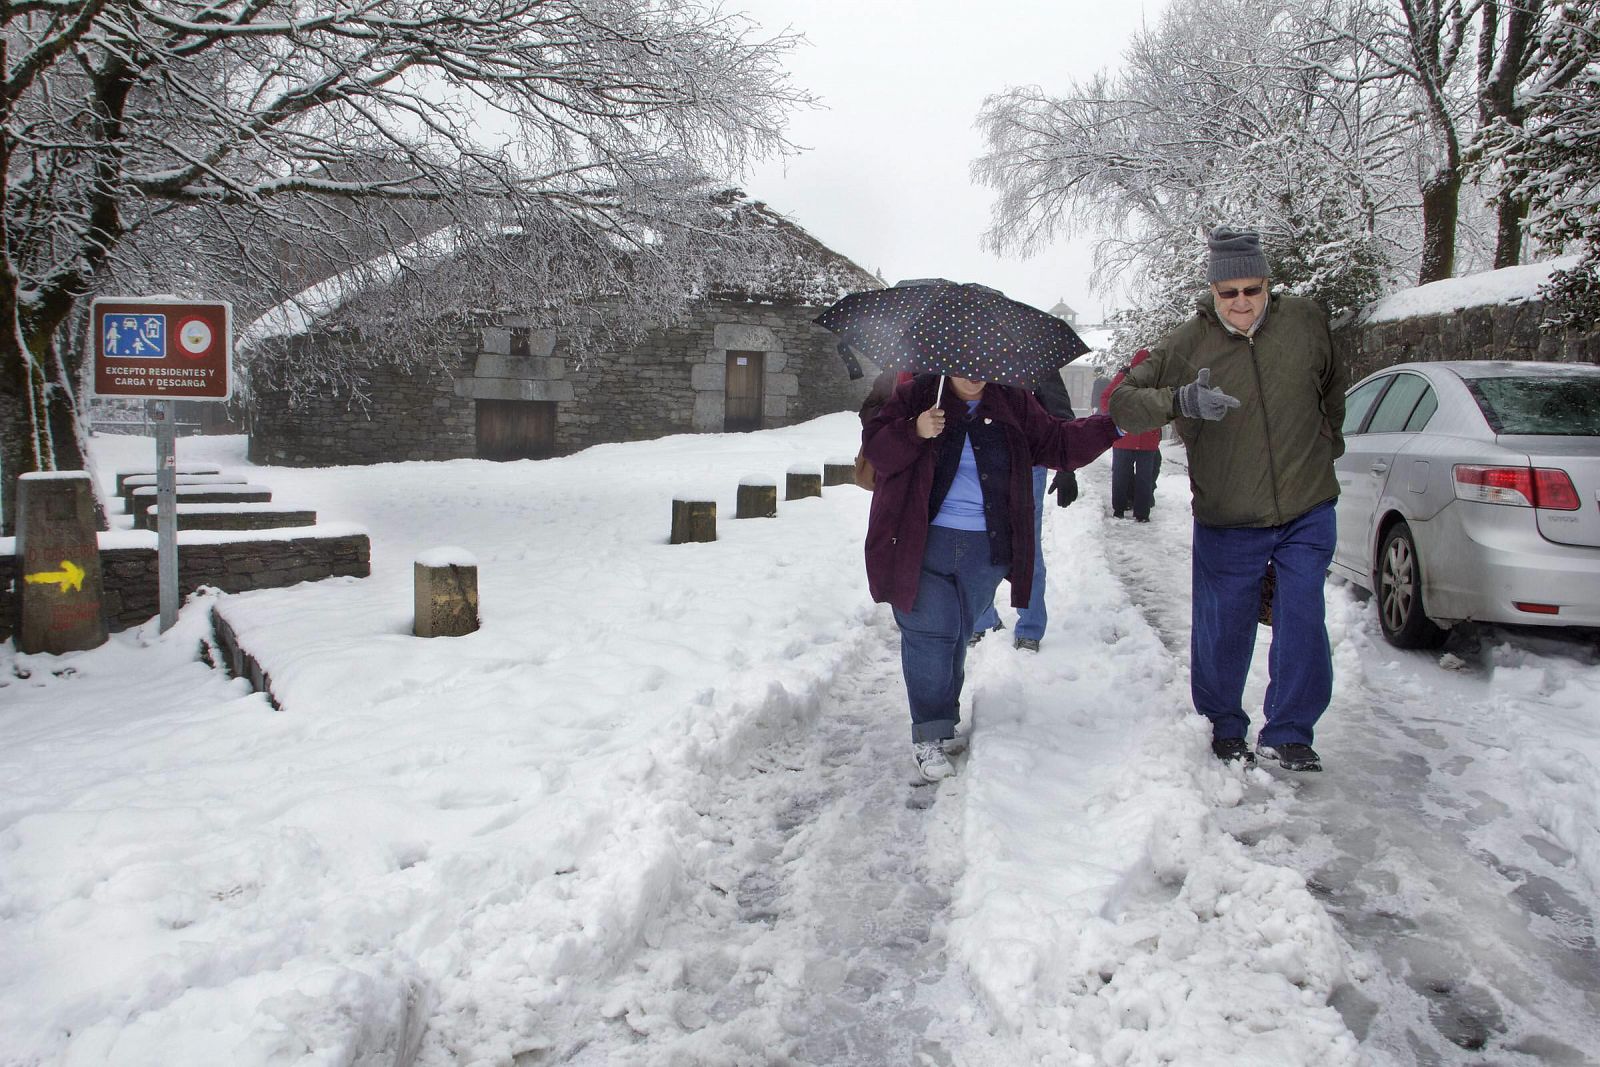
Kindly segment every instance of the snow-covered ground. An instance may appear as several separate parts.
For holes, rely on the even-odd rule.
[[[1600,1055],[1600,968],[1594,913],[1600,874],[1600,656],[1585,638],[1481,630],[1434,654],[1398,653],[1381,642],[1370,606],[1329,585],[1338,692],[1317,739],[1330,770],[1304,778],[1216,765],[1187,700],[1188,487],[1169,461],[1149,526],[1107,517],[1105,458],[1082,472],[1083,499],[1047,516],[1051,627],[1037,657],[993,636],[974,649],[967,690],[977,724],[957,779],[914,787],[893,619],[866,596],[859,551],[869,497],[850,485],[781,506],[777,520],[732,520],[738,482],[853,454],[855,417],[837,414],[792,429],[614,445],[547,462],[403,464],[324,470],[249,467],[240,438],[181,438],[179,462],[212,460],[373,538],[373,576],[191,601],[166,635],[149,624],[90,652],[54,657],[0,653],[0,1065],[550,1064],[1587,1064]],[[483,629],[465,638],[411,638],[412,561],[442,548],[478,561]],[[282,711],[199,659],[216,606],[267,669]],[[673,496],[716,498],[721,541],[665,544]],[[149,440],[102,437],[93,442],[99,477],[154,459]]]

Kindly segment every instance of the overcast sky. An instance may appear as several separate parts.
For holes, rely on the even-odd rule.
[[[1118,66],[1123,46],[1141,23],[1158,19],[1164,0],[1056,0],[729,0],[727,10],[743,10],[773,33],[789,27],[808,38],[790,57],[794,82],[821,98],[824,108],[795,115],[791,139],[810,150],[784,163],[765,164],[745,179],[746,191],[787,215],[832,248],[893,282],[906,277],[938,276],[987,284],[1046,310],[1062,298],[1090,323],[1115,306],[1115,298],[1089,292],[1090,240],[1063,242],[1028,260],[998,258],[980,249],[980,236],[988,224],[992,193],[969,181],[969,165],[982,149],[973,124],[985,96],[1028,83],[1063,93],[1070,79]]]

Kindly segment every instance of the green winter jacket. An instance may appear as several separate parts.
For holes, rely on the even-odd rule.
[[[1265,319],[1251,338],[1229,330],[1219,319],[1208,291],[1198,302],[1198,314],[1164,338],[1144,362],[1134,367],[1110,397],[1110,412],[1119,428],[1133,434],[1173,422],[1187,449],[1194,515],[1203,525],[1225,527],[1264,527],[1286,524],[1339,494],[1332,461],[1344,452],[1342,428],[1347,372],[1334,354],[1325,314],[1313,301],[1272,293]],[[1210,368],[1210,384],[1242,402],[1215,423],[1178,415],[1175,389],[1194,380],[1199,369]]]

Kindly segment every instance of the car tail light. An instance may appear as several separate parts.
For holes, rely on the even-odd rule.
[[[1456,465],[1453,469],[1456,496],[1460,499],[1489,503],[1554,510],[1579,510],[1582,503],[1568,472],[1553,468],[1546,468]]]
[[[1557,605],[1529,602],[1513,602],[1513,606],[1522,612],[1552,615],[1558,615],[1561,608]]]

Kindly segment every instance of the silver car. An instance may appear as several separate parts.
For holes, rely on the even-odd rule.
[[[1397,647],[1436,647],[1450,626],[1463,620],[1556,626],[1600,627],[1600,367],[1587,364],[1485,361],[1442,361],[1399,364],[1370,375],[1347,391],[1344,426],[1346,453],[1335,463],[1341,492],[1337,505],[1338,533],[1332,572],[1375,594],[1383,635]]]

